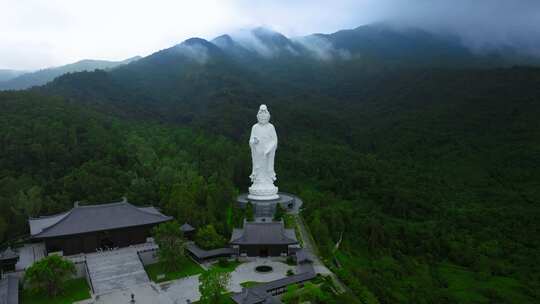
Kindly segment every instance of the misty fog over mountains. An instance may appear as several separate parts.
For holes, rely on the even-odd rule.
[[[540,58],[520,53],[519,49],[509,47],[478,50],[469,48],[456,36],[437,34],[416,28],[407,27],[403,28],[384,23],[376,23],[348,30],[343,30],[330,34],[314,34],[306,36],[288,38],[282,34],[263,27],[246,30],[241,30],[219,36],[209,41],[199,38],[191,38],[170,48],[159,51],[142,59],[142,61],[151,61],[160,56],[177,56],[204,65],[209,59],[226,58],[245,63],[289,59],[309,61],[317,61],[329,64],[346,61],[353,61],[368,65],[378,64],[397,67],[429,66],[434,67],[485,67],[536,64],[540,63]],[[137,56],[120,62],[93,60],[84,60],[60,67],[41,70],[36,72],[8,71],[0,71],[0,89],[23,89],[44,84],[63,74],[84,71],[92,71],[96,69],[110,69],[139,60],[142,57]]]

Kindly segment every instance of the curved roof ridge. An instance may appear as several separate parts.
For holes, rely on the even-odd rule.
[[[69,217],[68,215],[72,214],[73,212],[76,208],[72,208],[72,209],[66,212],[65,213],[62,217],[62,218],[57,221],[54,223],[42,229],[40,229],[42,230],[35,235],[37,235],[41,234],[45,232],[54,227]]]
[[[146,214],[163,218],[164,216],[167,217],[167,216],[162,214],[163,216],[150,212],[146,210],[140,209],[143,208],[147,208],[151,207],[155,209],[156,208],[152,206],[142,207],[138,207],[126,201],[121,203],[124,203],[132,208],[136,209],[136,210],[145,214]]]
[[[124,204],[132,205],[129,202],[125,201],[117,201],[119,202],[114,202],[98,204],[86,205],[77,205],[72,208],[72,210],[78,208],[90,208],[97,207],[114,206]]]
[[[30,220],[40,220],[55,217],[57,217],[71,212],[72,211],[71,209],[69,210],[55,214],[39,216],[37,217],[29,217]]]
[[[53,223],[45,227],[41,227],[38,232],[37,232],[33,235],[38,235],[55,226],[59,223],[68,218],[71,213],[72,213],[73,209],[71,209],[67,211],[66,212],[55,215],[46,216],[45,218],[41,218],[33,219],[35,221],[40,221],[48,219],[51,219],[55,217],[55,216],[60,218],[59,219]],[[29,230],[32,230],[31,226]],[[32,231],[31,231],[31,235],[32,233]]]

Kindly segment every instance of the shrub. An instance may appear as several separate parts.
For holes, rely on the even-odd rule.
[[[228,259],[224,258],[219,258],[218,263],[219,266],[223,268],[228,267],[230,263],[229,263]]]

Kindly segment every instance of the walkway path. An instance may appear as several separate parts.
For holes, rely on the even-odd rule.
[[[299,210],[295,213],[295,216],[298,227],[299,232],[303,242],[303,248],[311,253],[314,261],[313,265],[316,273],[319,273],[325,275],[330,275],[336,286],[340,289],[339,292],[343,292],[346,290],[346,286],[338,279],[336,275],[327,268],[322,262],[319,257],[319,253],[315,243],[310,232],[305,224],[301,215],[300,215]],[[302,206],[302,202],[298,205]],[[300,198],[297,199],[300,200]]]

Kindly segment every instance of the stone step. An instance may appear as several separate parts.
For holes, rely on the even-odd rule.
[[[94,288],[94,292],[97,296],[117,289],[125,289],[131,286],[149,282],[149,279],[139,258],[135,250],[131,248],[126,248],[117,251],[87,255],[86,261],[88,268],[90,279]]]
[[[255,205],[255,216],[258,217],[272,217],[274,213],[275,209],[275,204],[260,204],[260,203]]]

